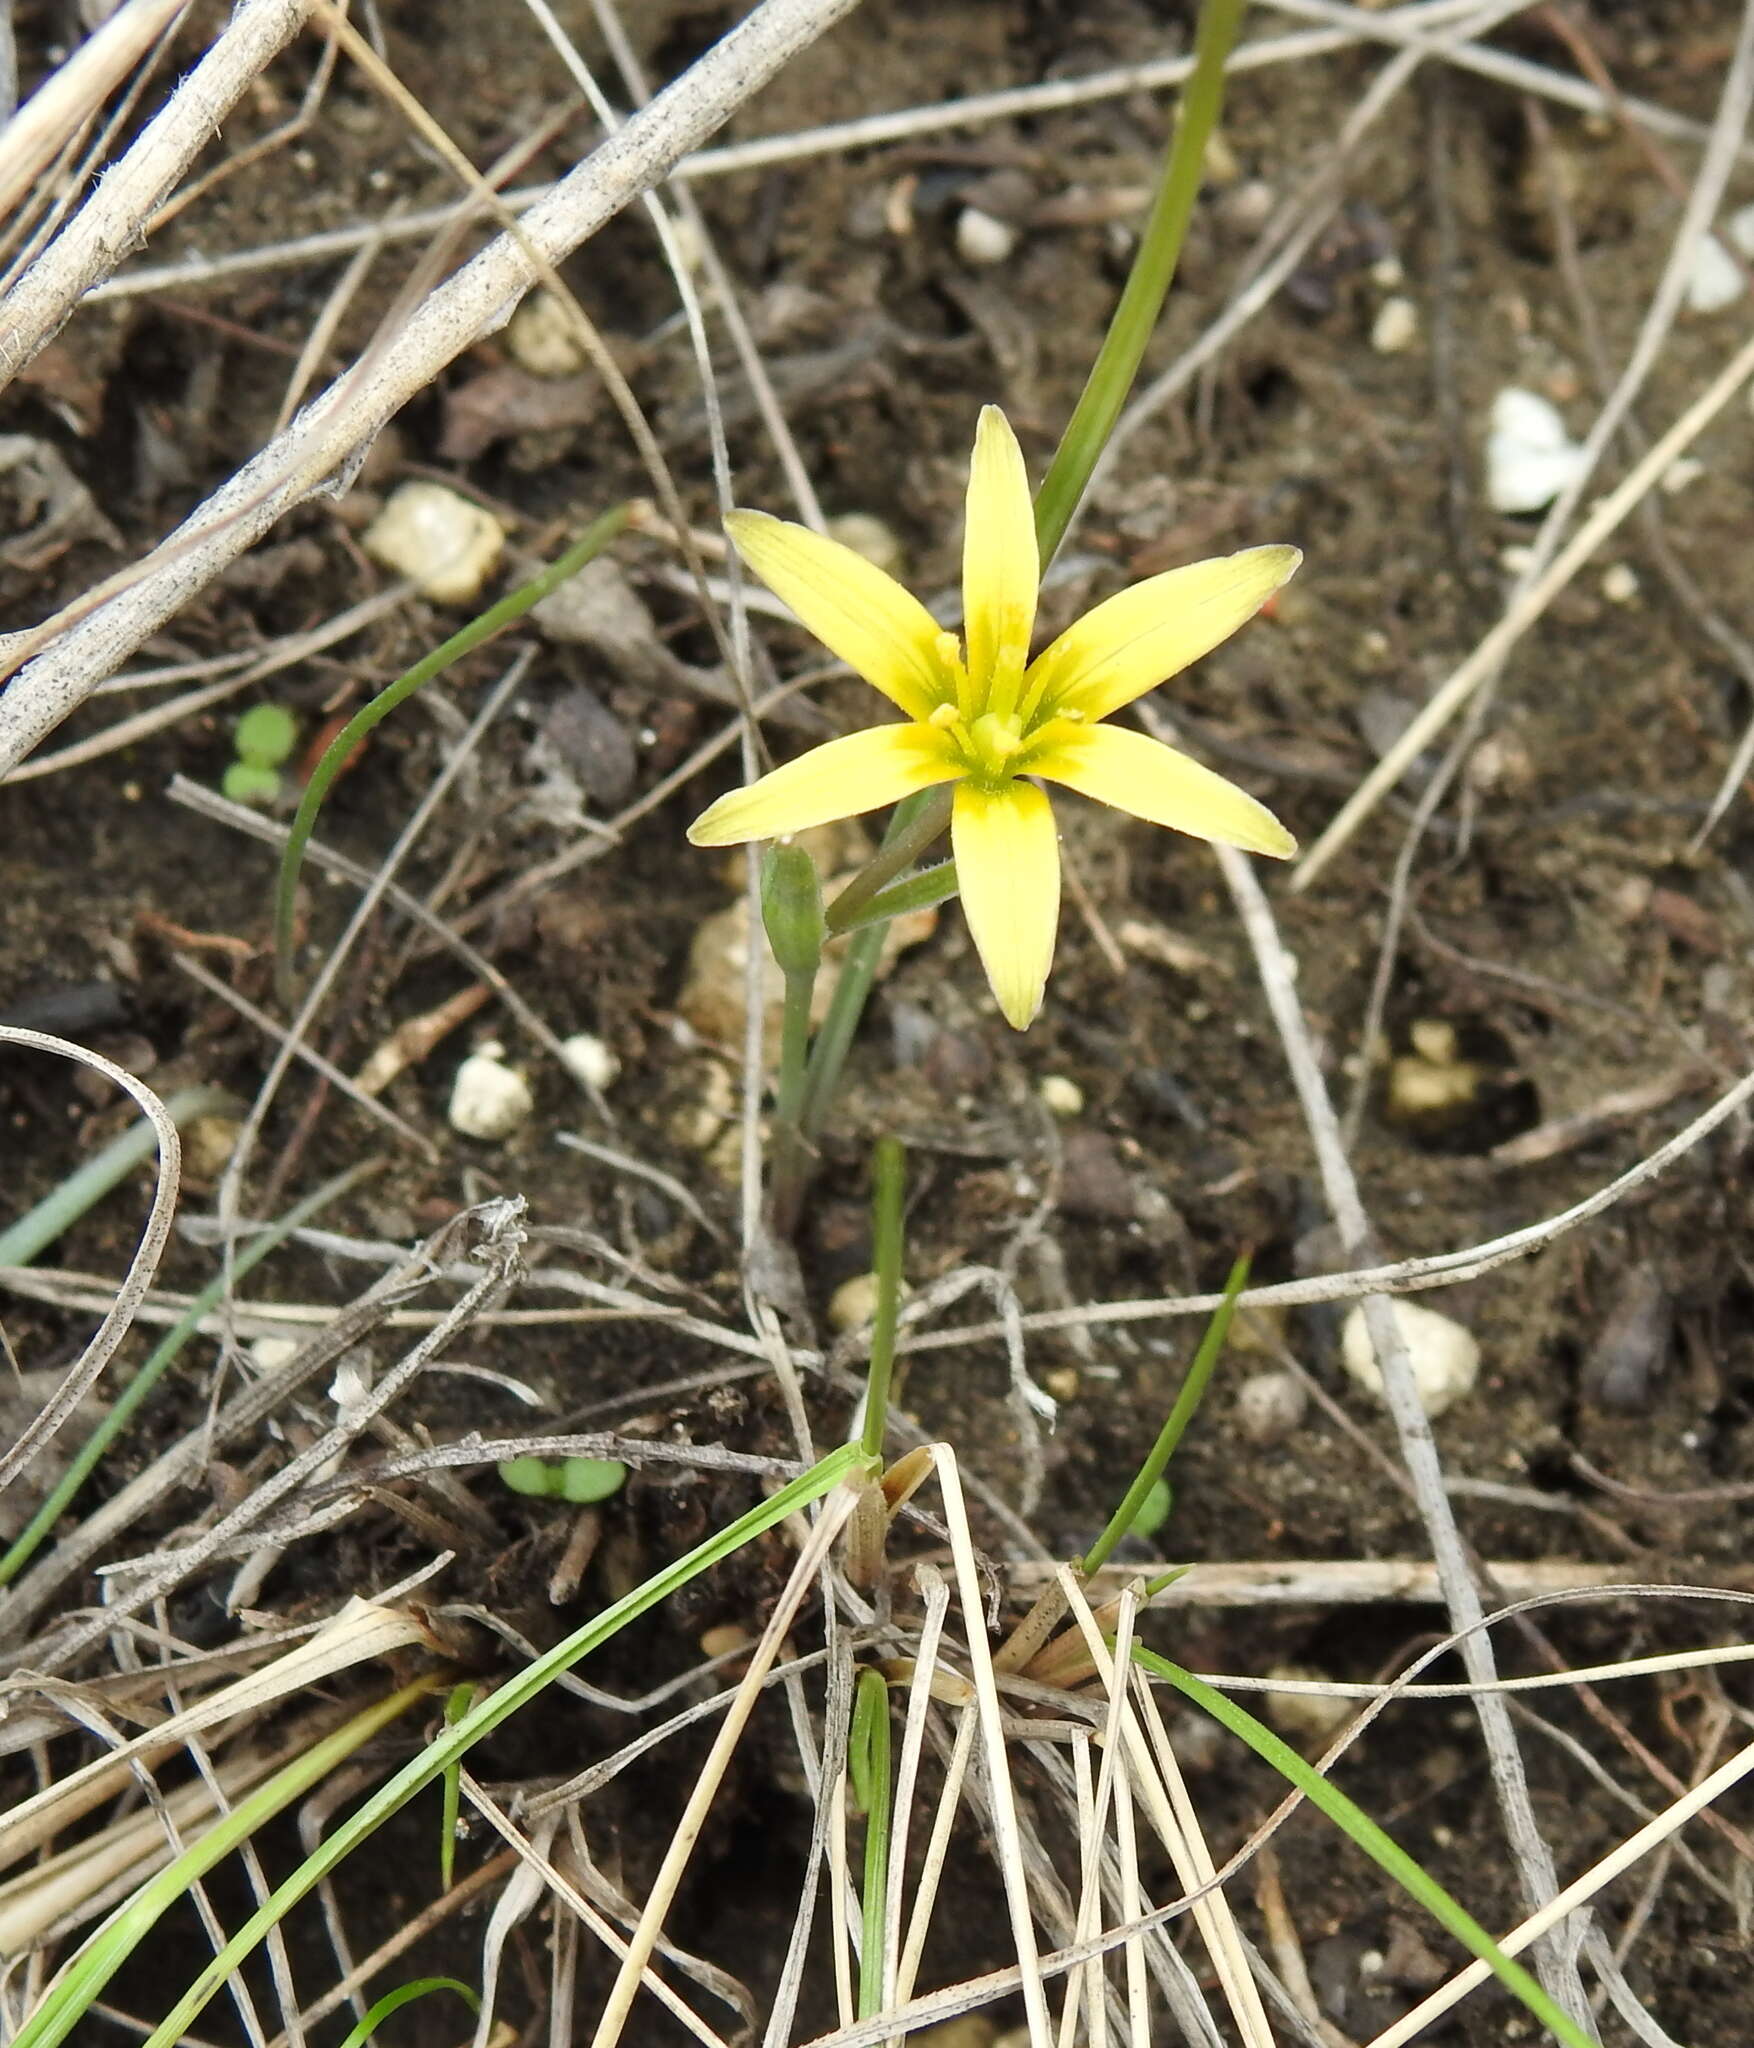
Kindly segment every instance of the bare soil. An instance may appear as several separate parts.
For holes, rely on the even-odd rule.
[[[1581,437],[1599,399],[1574,282],[1623,361],[1670,245],[1679,206],[1627,126],[1550,106],[1543,135],[1510,89],[1458,70],[1429,68],[1375,125],[1327,231],[1267,309],[1146,427],[1099,489],[1044,603],[1054,627],[1131,577],[1255,541],[1290,540],[1306,565],[1270,615],[1164,692],[1164,708],[1207,755],[1313,839],[1374,759],[1373,741],[1451,669],[1496,618],[1531,521],[1492,512],[1480,484],[1495,393],[1521,384],[1553,399]],[[1689,848],[1748,714],[1748,694],[1635,525],[1575,582],[1507,667],[1474,761],[1445,800],[1414,872],[1381,1044],[1360,1041],[1396,860],[1427,761],[1307,895],[1278,892],[1300,991],[1338,1099],[1367,1091],[1352,1157],[1389,1256],[1477,1244],[1564,1208],[1648,1152],[1754,1060],[1754,826],[1747,791],[1697,852]],[[864,1165],[871,1136],[892,1129],[911,1147],[910,1279],[1005,1265],[1027,1310],[1216,1286],[1252,1246],[1259,1278],[1338,1266],[1295,1097],[1237,922],[1204,850],[1113,813],[1062,806],[1070,895],[1048,1005],[1025,1037],[996,1017],[958,917],[947,915],[881,988],[856,1053],[800,1252],[812,1315],[867,1259]],[[619,844],[539,893],[517,879],[575,842],[528,803],[538,735],[588,692],[625,738],[632,772],[595,815],[634,803],[726,715],[678,689],[539,638],[517,699],[401,875],[422,896],[442,884],[447,914],[561,1033],[607,1040],[611,1131],[495,1005],[453,1034],[386,1099],[434,1148],[429,1160],[387,1137],[306,1070],[282,1090],[249,1201],[266,1214],[366,1152],[386,1171],[325,1220],[366,1240],[412,1239],[494,1192],[522,1194],[538,1223],[602,1238],[740,1327],[736,1192],[685,1114],[711,1095],[723,1051],[689,1042],[675,1008],[694,933],[731,898],[720,859],[689,852],[681,831],[734,774],[734,754],[627,829]],[[1037,467],[1047,459],[1113,304],[1164,135],[1156,94],[704,181],[695,186],[830,514],[872,514],[894,530],[911,584],[951,586],[959,559],[960,490],[978,406],[1005,407]],[[1754,1452],[1754,1203],[1746,1125],[1734,1121],[1652,1187],[1538,1257],[1429,1299],[1478,1338],[1479,1387],[1437,1427],[1467,1540],[1483,1558],[1609,1564],[1625,1580],[1743,1586]],[[8,790],[0,839],[0,1009],[110,1051],[161,1091],[201,1078],[252,1094],[273,1050],[176,967],[191,945],[213,970],[272,1007],[266,852],[165,795],[175,775],[216,784],[236,711],[258,693],[300,714],[305,732],[360,701],[458,623],[416,602],[248,695],[132,746]],[[290,371],[340,265],[299,264],[84,311],[0,402],[0,431],[47,437],[94,492],[111,536],[0,569],[0,616],[44,617],[163,534],[270,432]],[[1229,1367],[1176,1466],[1175,1514],[1153,1547],[1180,1560],[1392,1559],[1426,1554],[1384,1414],[1340,1370],[1332,1311],[1261,1321]],[[357,543],[383,493],[410,475],[453,478],[514,523],[518,547],[551,556],[567,532],[646,483],[608,410],[508,434],[469,460],[446,458],[447,398],[506,360],[484,345],[384,436],[360,482],[338,502],[312,502],[146,651],[155,664],[243,649],[318,624],[383,585]],[[740,138],[1156,57],[1188,36],[1189,8],[1118,0],[1079,7],[874,0],[785,73],[734,127]],[[1354,50],[1237,80],[1182,272],[1146,376],[1210,324],[1270,208],[1318,169],[1384,57]],[[274,242],[447,196],[446,176],[342,64],[316,125],[152,237],[154,261]],[[784,1457],[791,1444],[776,1389],[764,1378],[639,1402],[724,1356],[659,1324],[475,1333],[466,1362],[515,1375],[564,1419],[615,1401],[614,1425]],[[544,1590],[568,1531],[560,1509],[462,1474],[503,1542],[460,1555],[437,1585],[539,1642],[753,1498],[749,1481],[636,1473],[576,1600],[556,1609]],[[1089,1540],[1172,1394],[1193,1340],[1167,1320],[1032,1340],[1029,1367],[1062,1401],[1030,1527],[1056,1555]],[[1489,1926],[1519,1917],[1475,1724],[1464,1709],[1404,1708],[1378,1724],[1345,1781]],[[779,1712],[730,1789],[689,1892],[678,1938],[770,1984],[799,1874],[807,1808],[783,1761]],[[512,0],[428,31],[428,9],[383,3],[387,54],[406,83],[485,164],[557,108],[563,81]],[[697,376],[663,263],[640,218],[618,220],[566,269],[614,342],[703,528],[715,514]],[[1358,1973],[1413,1917],[1314,1814],[1279,1838],[1289,1906],[1333,2018],[1365,2039],[1405,1999],[1418,1958],[1374,2001]],[[1391,1673],[1442,1628],[1435,1608],[1205,1609],[1154,1619],[1163,1646],[1197,1670]],[[1697,2048],[1746,2038],[1748,1939],[1727,1906],[1679,1871],[1658,1892],[1628,1969],[1664,2025]],[[375,864],[504,664],[504,646],[471,657],[373,737],[324,814],[323,833]],[[1623,91],[1709,122],[1736,20],[1727,0],[1600,4],[1585,31]],[[1706,435],[1698,475],[1654,502],[1663,540],[1744,632],[1754,421],[1738,404]],[[0,1075],[7,1209],[22,1211],[124,1118],[53,1063],[9,1056]],[[463,970],[381,917],[319,1026],[318,1049],[349,1072],[399,1023],[462,986]],[[928,1431],[952,1435],[967,1466],[1014,1502],[1022,1472],[997,1344],[922,1355],[904,1402]],[[636,1692],[688,1668],[715,1623],[758,1624],[784,1559],[760,1554],[678,1601],[591,1671],[594,1684]],[[391,1582],[432,1553],[407,1522],[372,1513],[291,1553],[257,1597],[283,1616]],[[1639,1681],[1609,1703],[1682,1782],[1718,1762],[1747,1685]],[[1735,1611],[1612,1601],[1542,1618],[1559,1653],[1578,1664],[1727,1638]],[[1619,1839],[1627,1809],[1541,1731],[1525,1732],[1534,1800],[1563,1875]],[[379,1855],[342,1880],[357,1955],[434,1896],[436,1813],[405,1814]],[[444,1119],[458,1062],[498,1037],[531,1066],[538,1110],[498,1147],[458,1137]],[[498,1783],[554,1777],[626,1737],[625,1723],[563,1700],[525,1718],[481,1760]],[[633,1888],[661,1850],[687,1754],[622,1782],[600,1807],[600,1852]],[[1637,411],[1653,432],[1673,418],[1736,343],[1748,302],[1682,317]],[[1338,1409],[1265,1446],[1243,1433],[1234,1388],[1290,1350]],[[423,1381],[396,1411],[405,1430],[514,1432],[529,1413],[478,1380]],[[209,1403],[215,1348],[197,1346],[100,1478],[101,1498]],[[1216,1847],[1240,1841],[1274,1798],[1229,1745],[1202,1751],[1196,1788]],[[114,1197],[42,1263],[119,1274],[138,1230],[140,1187]],[[1666,1796],[1586,1703],[1545,1694],[1540,1713],[1651,1807]],[[724,394],[740,501],[791,509],[732,361]],[[715,658],[652,542],[619,558],[685,662]],[[373,1271],[309,1250],[281,1257],[251,1297],[340,1303]],[[11,1299],[5,1339],[29,1368],[75,1355],[91,1326],[82,1314]],[[217,153],[268,131],[297,103],[315,46],[294,47],[226,126]],[[570,1127],[680,1177],[721,1233],[711,1237],[670,1197],[560,1147]],[[367,345],[413,258],[384,260],[350,304],[325,363]],[[1442,1113],[1396,1112],[1392,1062],[1472,1070]],[[533,1922],[508,1958],[503,2009],[533,2022],[547,1980]],[[729,24],[707,7],[654,37],[651,61],[671,76]],[[195,1641],[224,1636],[224,1573],[190,1591],[172,1625]],[[1607,1106],[1598,1124],[1528,1164],[1501,1148],[1555,1119]],[[1016,220],[1006,262],[959,253],[969,205]],[[1541,9],[1502,31],[1496,45],[1574,72]],[[354,896],[313,874],[306,889],[308,965]],[[936,1971],[997,1966],[1003,1930],[976,1915]],[[41,75],[58,10],[19,9],[27,85]],[[1506,2007],[1476,2000],[1446,2038],[1511,2038]],[[835,728],[864,720],[869,694],[851,681],[814,691]],[[1732,1843],[1695,1827],[1689,1845],[1725,1881],[1746,1882]],[[578,119],[520,175],[557,174],[589,143]],[[416,2007],[396,2040],[455,2040],[460,2020]],[[199,1286],[212,1254],[173,1244],[161,1281]],[[1373,346],[1385,300],[1416,314],[1410,345]],[[782,674],[814,657],[784,626],[760,637]],[[150,699],[100,698],[56,747]],[[1574,281],[1555,242],[1551,182],[1578,241]],[[1040,1084],[1075,1083],[1082,1107],[1056,1120]],[[1608,1894],[1611,1935],[1638,1897],[1637,1875]],[[1540,1650],[1507,1631],[1507,1668],[1540,1669]],[[299,1935],[301,1986],[333,1964]],[[243,2038],[229,2009],[210,2010],[207,2039]]]

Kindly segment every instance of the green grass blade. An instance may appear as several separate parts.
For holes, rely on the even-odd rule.
[[[365,1801],[279,1886],[207,1966],[151,2036],[145,2048],[176,2048],[186,2030],[268,1931],[383,1822],[395,1814],[461,1756],[560,1675],[623,1628],[739,1548],[829,1491],[865,1460],[857,1444],[833,1452],[727,1528],[709,1538],[607,1608],[484,1699],[453,1727],[445,1729]],[[22,2048],[50,2048],[45,2042],[22,2042]]]
[[[1223,97],[1225,64],[1238,32],[1245,0],[1204,0],[1196,34],[1194,69],[1183,92],[1174,134],[1128,279],[1095,362],[1036,499],[1037,536],[1043,568],[1053,559],[1124,404],[1171,283],[1203,176],[1206,148],[1218,122]]]
[[[72,1171],[54,1190],[0,1233],[0,1266],[27,1266],[105,1194],[155,1152],[158,1142],[156,1127],[143,1117]],[[178,1130],[202,1115],[237,1111],[237,1099],[223,1089],[201,1084],[173,1092],[162,1104],[170,1121]]]
[[[1346,1795],[1264,1724],[1232,1700],[1171,1661],[1136,1645],[1132,1657],[1144,1669],[1165,1680],[1235,1735],[1300,1791],[1473,1955],[1482,1960],[1543,2026],[1568,2048],[1596,2048],[1596,2044],[1549,1998],[1532,1976],[1503,1951],[1463,1907]]]
[[[86,1942],[50,1987],[12,2042],[11,2048],[53,2048],[69,2038],[113,1976],[170,1907],[185,1895],[191,1885],[287,1806],[310,1790],[364,1743],[431,1690],[425,1678],[399,1690],[359,1714],[290,1763],[219,1818],[199,1840],[148,1881]]]
[[[341,2048],[363,2048],[374,2040],[376,2029],[397,2010],[415,1999],[436,1991],[449,1990],[457,1993],[467,2002],[472,2012],[479,2014],[480,2002],[478,1995],[467,1985],[455,1979],[443,1977],[431,1977],[414,1981],[391,1992],[378,1999],[342,2042]]]
[[[34,1554],[102,1458],[207,1315],[219,1304],[226,1290],[227,1277],[223,1271],[194,1298],[186,1312],[157,1345],[99,1423],[16,1540],[0,1558],[0,1587],[9,1584]],[[232,1264],[232,1279],[241,1279],[297,1228],[377,1168],[376,1162],[366,1161],[331,1180],[300,1201],[238,1249]]]
[[[379,692],[344,726],[324,752],[303,793],[285,848],[276,890],[274,919],[277,982],[283,1003],[292,1006],[292,945],[296,887],[304,852],[329,789],[359,742],[407,697],[459,659],[517,621],[603,550],[626,526],[630,509],[622,504],[601,515],[569,549],[535,576],[484,611]]]
[[[857,1803],[866,1816],[861,1914],[862,1928],[857,2017],[867,2020],[881,2010],[885,1983],[885,1920],[892,1819],[891,1735],[887,1684],[877,1671],[865,1668],[859,1675],[849,1746],[849,1770]]]
[[[440,1857],[442,1891],[448,1891],[453,1883],[456,1842],[460,1810],[461,1759],[448,1765],[443,1775]],[[445,1704],[443,1721],[447,1727],[454,1727],[462,1721],[474,1703],[478,1689],[471,1681],[452,1687]]]
[[[1202,1400],[1225,1343],[1238,1296],[1247,1284],[1251,1260],[1246,1253],[1235,1261],[1226,1282],[1222,1300],[1214,1312],[1170,1412],[1152,1448],[1114,1515],[1081,1564],[1084,1577],[1092,1576],[1105,1565],[1117,1544],[1131,1529],[1153,1486],[1163,1473]]]

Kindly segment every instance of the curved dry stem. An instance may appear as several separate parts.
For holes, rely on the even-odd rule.
[[[151,1121],[158,1142],[159,1172],[147,1221],[129,1268],[95,1335],[44,1407],[0,1458],[0,1490],[4,1489],[58,1431],[95,1384],[128,1331],[156,1273],[170,1230],[180,1186],[181,1149],[177,1131],[163,1102],[150,1088],[112,1061],[67,1040],[19,1027],[0,1026],[0,1041],[66,1058],[100,1073],[129,1095]]]
[[[0,700],[0,775],[11,769],[128,655],[289,510],[314,494],[359,456],[388,418],[468,346],[496,327],[535,279],[524,243],[551,266],[561,261],[721,124],[789,60],[849,10],[856,0],[767,0],[622,127],[525,216],[520,237],[502,234],[429,296],[400,330],[335,382],[156,549],[98,593],[14,642],[12,660],[26,662]],[[290,0],[252,0],[257,12],[290,11]]]

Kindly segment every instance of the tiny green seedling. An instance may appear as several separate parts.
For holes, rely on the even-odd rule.
[[[592,1504],[612,1497],[625,1483],[628,1468],[619,1461],[572,1457],[551,1461],[529,1456],[500,1462],[497,1468],[502,1482],[512,1491],[525,1496],[561,1499],[576,1505]]]
[[[279,704],[263,703],[253,706],[238,719],[234,733],[235,760],[227,767],[222,782],[223,795],[236,802],[270,804],[278,798],[281,787],[280,768],[292,753],[297,739],[297,724],[292,714]]]
[[[1173,1492],[1167,1479],[1159,1476],[1152,1483],[1133,1518],[1129,1533],[1141,1539],[1148,1539],[1156,1535],[1168,1520],[1173,1504]]]

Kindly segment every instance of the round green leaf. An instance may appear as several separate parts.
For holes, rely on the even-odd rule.
[[[229,764],[222,779],[222,792],[230,800],[241,803],[271,804],[280,793],[281,779],[276,769],[251,760],[238,759]]]
[[[274,703],[260,703],[242,714],[235,727],[234,746],[240,759],[266,767],[277,767],[289,757],[296,743],[297,725],[293,715],[282,706]]]

